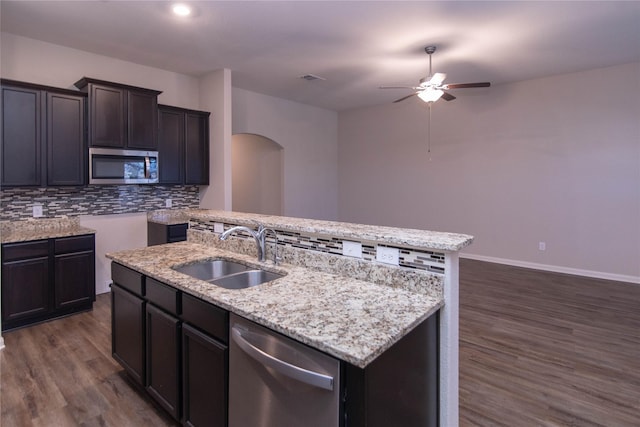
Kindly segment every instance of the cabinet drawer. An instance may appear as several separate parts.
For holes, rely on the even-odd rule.
[[[114,262],[113,261],[111,266],[112,274],[112,278],[113,282],[130,291],[140,296],[144,295],[144,281],[143,275],[135,271]]]
[[[176,315],[180,313],[180,292],[177,290],[154,279],[147,277],[146,280],[146,294],[147,300],[155,305],[168,311],[172,314]]]
[[[48,256],[48,240],[37,240],[39,241],[34,241],[19,243],[6,244],[2,245],[2,262],[20,259],[25,259],[39,257]]]
[[[229,312],[185,293],[182,296],[182,306],[183,310],[182,319],[212,336],[228,344],[228,313]]]
[[[94,250],[94,235],[84,235],[82,236],[77,236],[61,238],[57,238],[54,240],[55,254],[59,254],[71,252],[91,251]]]

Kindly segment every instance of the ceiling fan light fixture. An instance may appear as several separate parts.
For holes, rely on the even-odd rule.
[[[172,6],[172,12],[176,15],[181,17],[185,17],[189,16],[192,12],[191,8],[187,5],[183,3],[177,3]]]
[[[444,93],[442,90],[434,89],[429,89],[421,91],[416,95],[425,102],[429,103],[430,102],[434,102],[438,100],[443,94]]]

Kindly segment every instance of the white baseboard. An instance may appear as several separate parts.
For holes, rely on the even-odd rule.
[[[479,255],[464,253],[460,253],[460,258],[464,258],[469,259],[489,262],[514,266],[534,269],[575,275],[609,280],[632,283],[635,284],[640,284],[640,277],[636,276],[624,275],[595,271],[587,270],[544,264],[515,260]]]

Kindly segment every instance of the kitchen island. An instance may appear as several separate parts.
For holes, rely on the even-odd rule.
[[[107,254],[112,260],[144,275],[328,354],[359,368],[365,368],[424,321],[437,312],[439,319],[440,425],[457,425],[457,251],[471,243],[473,237],[465,235],[269,216],[218,211],[191,210],[186,213],[190,220],[188,242],[184,242]],[[224,289],[175,271],[174,267],[212,259],[228,259],[284,275],[278,279],[249,289]],[[258,262],[255,257],[256,247],[252,237],[241,234],[224,242],[219,239],[220,232],[239,225],[255,229],[260,225],[273,229],[278,237],[278,251],[283,263],[275,266],[272,261]],[[399,256],[396,265],[379,262],[376,254],[382,247],[396,249]],[[345,250],[346,241],[360,249],[354,254]],[[272,238],[266,242],[270,249],[276,241]],[[275,254],[268,252],[268,260]]]

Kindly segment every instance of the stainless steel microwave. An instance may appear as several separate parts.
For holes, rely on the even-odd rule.
[[[89,148],[89,184],[149,184],[158,183],[159,176],[158,171],[158,152],[154,151],[147,151],[127,150],[103,148]]]

